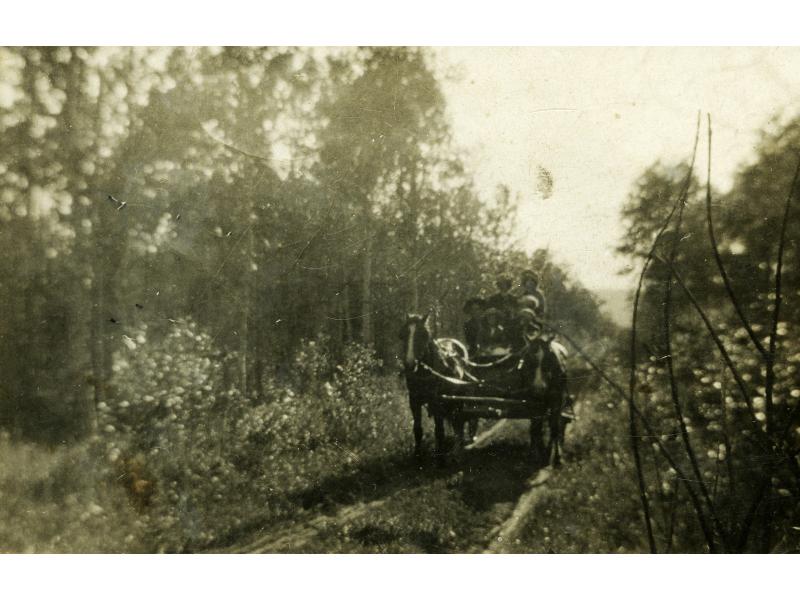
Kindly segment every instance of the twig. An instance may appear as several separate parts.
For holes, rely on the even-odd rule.
[[[650,512],[649,505],[646,494],[646,487],[638,444],[638,435],[635,417],[637,410],[635,403],[636,373],[637,365],[637,327],[639,303],[645,275],[653,258],[655,249],[662,236],[672,219],[677,208],[677,202],[673,207],[655,238],[644,264],[640,274],[634,298],[630,344],[630,366],[629,389],[628,395],[623,394],[628,404],[629,410],[629,429],[631,440],[631,447],[634,458],[641,501],[647,525],[649,542],[652,554],[656,552],[655,545],[649,518]]]
[[[755,420],[755,412],[750,395],[743,379],[736,368],[730,356],[715,329],[694,295],[688,287],[683,279],[673,264],[670,264],[660,257],[655,257],[669,268],[678,283],[702,320],[721,354],[724,362],[733,376],[749,410],[753,419]]]
[[[745,549],[752,525],[759,507],[770,483],[770,478],[766,477],[762,479],[755,497],[747,512],[742,525],[737,545],[737,551],[741,553]]]
[[[208,137],[232,152],[237,153],[265,164],[271,171],[272,169],[271,161],[266,157],[241,149],[236,146],[218,138],[210,133],[207,129],[201,125],[201,128]]]
[[[779,243],[775,279],[775,302],[769,339],[769,347],[765,360],[766,373],[765,390],[765,418],[767,437],[771,435],[773,422],[772,416],[774,380],[774,366],[777,349],[777,330],[782,300],[782,264],[785,245],[785,237],[791,203],[800,173],[800,160],[794,174],[790,190],[785,203]],[[738,544],[740,552],[744,549],[756,514],[765,494],[768,494],[772,479],[782,461],[775,460],[771,466],[763,475],[756,495],[748,510],[741,532]],[[777,445],[783,446],[791,428],[793,410]],[[787,453],[787,463],[791,468],[796,467],[792,453]],[[765,532],[768,541],[770,532]]]
[[[649,543],[652,553],[656,552],[655,542],[650,521],[650,510],[646,492],[646,488],[638,443],[638,435],[635,415],[637,411],[635,403],[637,360],[637,333],[638,309],[645,275],[650,265],[656,248],[679,206],[682,206],[683,198],[683,193],[681,193],[661,228],[657,233],[641,271],[634,299],[630,344],[630,369],[628,402],[629,408],[629,428],[631,440],[631,447],[634,458],[641,501],[645,518]],[[698,118],[690,168],[687,176],[686,191],[691,182],[691,176],[695,159],[699,135],[699,113]]]
[[[777,332],[782,300],[782,270],[788,220],[792,200],[794,196],[800,170],[800,160],[794,173],[790,191],[786,198],[779,241],[774,290],[775,299],[769,341],[769,347],[765,362],[766,369],[765,384],[765,420],[767,436],[771,435],[773,427],[773,395],[775,378],[774,369],[777,346]]]
[[[751,340],[759,352],[763,357],[767,357],[767,351],[757,337],[749,321],[745,315],[740,303],[733,289],[729,278],[720,254],[713,224],[711,194],[710,173],[711,175],[711,145],[712,139],[711,116],[707,113],[708,127],[708,157],[706,191],[706,206],[708,233],[716,264],[722,278],[728,296],[743,326]]]
[[[677,256],[684,211],[691,183],[696,155],[697,143],[699,136],[699,116],[694,150],[685,183],[678,200],[679,207],[668,262],[669,270],[666,277],[663,304],[663,318],[664,350],[670,389],[670,393],[683,445],[694,475],[698,483],[702,496],[715,527],[724,543],[727,536],[717,515],[707,487],[702,475],[697,458],[688,433],[680,398],[672,353],[671,331],[672,311],[672,287],[673,275],[672,270]],[[707,539],[708,543],[713,545],[713,539]]]
[[[697,515],[701,527],[708,543],[710,552],[714,553],[716,549],[713,539],[713,535],[708,527],[701,504],[696,492],[690,484],[690,480],[661,441],[660,437],[654,430],[646,418],[636,406],[629,404],[634,412],[636,418],[640,420],[649,438],[653,439],[662,454],[676,473],[679,479],[683,481],[690,496],[690,500]],[[578,343],[562,331],[545,322],[543,326],[555,332],[565,339],[587,363],[620,396],[623,401],[629,402],[630,397],[621,386],[617,383],[585,353]]]

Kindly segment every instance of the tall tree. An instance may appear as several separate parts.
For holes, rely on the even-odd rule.
[[[382,183],[391,180],[402,166],[420,162],[423,146],[437,142],[444,132],[442,94],[421,50],[405,48],[376,48],[359,51],[358,74],[352,82],[343,86],[338,94],[321,109],[329,122],[322,134],[320,155],[321,161],[320,178],[336,195],[350,221],[354,219],[362,236],[360,251],[361,306],[360,310],[361,338],[364,343],[373,344],[373,287],[375,240],[383,233],[375,214],[382,199],[378,197]]]

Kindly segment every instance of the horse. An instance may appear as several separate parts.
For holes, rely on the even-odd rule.
[[[447,340],[447,345],[433,336],[429,317],[410,314],[399,334],[403,344],[403,363],[411,410],[414,422],[415,454],[420,455],[422,438],[422,407],[426,405],[434,419],[435,429],[435,453],[441,457],[444,444],[444,419],[450,419],[457,437],[459,448],[463,447],[464,424],[469,420],[450,404],[443,402],[442,396],[497,395],[524,400],[527,407],[525,413],[530,419],[530,438],[532,454],[540,461],[557,465],[560,461],[560,447],[563,441],[564,423],[561,414],[566,398],[566,374],[550,344],[552,340],[544,337],[541,329],[522,328],[516,351],[490,363],[473,363],[464,355],[446,350],[460,347],[456,340]],[[548,423],[548,444],[543,443],[544,421]],[[486,389],[494,391],[486,394]]]
[[[540,416],[530,419],[530,442],[535,454],[544,458],[543,462],[558,467],[561,463],[561,452],[567,420],[563,416],[568,397],[568,383],[566,371],[563,365],[566,352],[561,345],[553,341],[552,335],[546,337],[540,328],[533,336],[529,334],[525,335],[528,346],[527,354],[531,363],[529,369],[522,369],[528,375],[529,386],[526,387],[532,391],[532,402],[538,403]],[[548,426],[547,430],[548,436],[547,445],[543,441],[545,419]]]
[[[444,422],[446,416],[438,399],[438,394],[441,388],[440,381],[433,373],[447,372],[450,368],[446,364],[433,335],[429,315],[409,314],[400,333],[403,350],[403,370],[409,395],[409,402],[413,420],[413,431],[415,443],[415,455],[421,456],[423,434],[422,421],[422,407],[427,405],[434,419],[435,453],[440,457],[443,453],[445,437]],[[454,430],[463,432],[463,427],[454,423]]]

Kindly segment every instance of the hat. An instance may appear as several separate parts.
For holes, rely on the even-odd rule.
[[[496,283],[498,287],[509,287],[512,285],[513,281],[512,277],[506,273],[502,273],[497,276]]]
[[[539,325],[539,320],[536,313],[533,309],[525,307],[521,309],[518,313],[520,319],[530,322],[534,322]]]
[[[521,280],[523,281],[528,280],[532,280],[538,282],[540,278],[538,273],[531,269],[524,269],[521,274]]]
[[[540,307],[540,300],[532,295],[525,295],[518,298],[518,303],[522,308],[524,310],[530,310],[537,311]]]
[[[465,302],[463,306],[463,311],[468,312],[472,307],[476,306],[479,308],[483,308],[486,304],[485,300],[479,297],[472,297]]]

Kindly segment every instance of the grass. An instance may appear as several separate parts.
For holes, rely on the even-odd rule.
[[[88,444],[70,448],[63,447],[48,449],[37,445],[11,442],[7,434],[0,437],[0,543],[0,550],[7,552],[27,552],[46,553],[65,552],[82,553],[105,552],[141,552],[144,548],[140,541],[148,527],[148,517],[138,514],[129,507],[123,490],[112,485],[98,476],[95,457]]]

